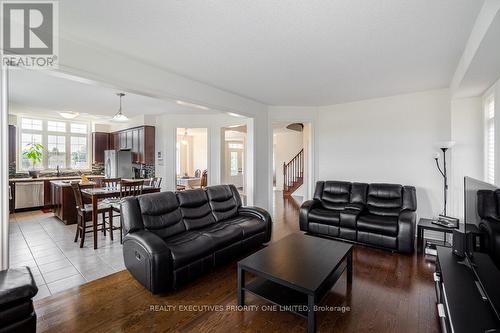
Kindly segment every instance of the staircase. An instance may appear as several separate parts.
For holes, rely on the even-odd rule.
[[[301,149],[298,154],[293,157],[290,162],[284,163],[283,168],[284,181],[283,190],[283,196],[285,197],[289,196],[299,188],[303,184],[304,168],[304,151],[305,150]]]

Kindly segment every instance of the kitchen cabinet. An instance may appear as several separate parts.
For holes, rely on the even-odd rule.
[[[9,164],[16,162],[16,126],[12,125],[8,125],[8,148],[9,160]]]
[[[50,183],[51,191],[51,195],[54,215],[67,225],[71,224],[75,224],[77,221],[77,216],[76,203],[74,195],[73,190],[70,184],[59,181],[53,181]]]
[[[119,137],[118,133],[110,133],[109,136],[109,149],[113,150],[117,150],[120,149],[119,144]]]
[[[93,158],[93,163],[104,163],[104,151],[109,149],[110,134],[109,133],[97,132],[93,132],[92,135]]]
[[[155,126],[141,126],[120,131],[111,135],[116,135],[118,143],[114,146],[120,147],[117,149],[126,150],[131,150],[133,162],[143,164],[154,164],[155,158]]]

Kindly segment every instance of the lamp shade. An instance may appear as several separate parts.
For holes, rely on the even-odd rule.
[[[455,141],[440,141],[435,144],[438,148],[443,149],[443,148],[448,149],[452,148],[455,144]]]

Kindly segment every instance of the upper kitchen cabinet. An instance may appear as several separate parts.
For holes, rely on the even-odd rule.
[[[8,125],[8,141],[9,141],[8,145],[9,159],[9,163],[13,163],[16,162],[16,126],[12,125]]]
[[[116,135],[116,141],[115,149],[126,150],[130,150],[132,153],[133,163],[150,164],[154,164],[155,158],[155,126],[141,126],[120,131],[116,133],[112,133],[111,136]]]
[[[104,163],[104,151],[109,149],[110,147],[110,135],[109,133],[97,132],[93,132],[92,135],[93,158],[93,163]]]

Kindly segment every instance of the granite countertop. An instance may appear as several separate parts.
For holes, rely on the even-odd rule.
[[[24,178],[11,178],[10,177],[9,182],[20,182],[41,181],[59,181],[64,180],[79,179],[82,177],[80,176],[58,176],[60,177],[54,176],[49,176],[45,177],[41,176],[37,178],[32,178],[28,177]],[[85,175],[88,177],[100,178],[104,178],[104,175]]]
[[[65,180],[67,181],[61,180],[51,180],[50,183],[56,186],[61,187],[67,187],[71,186],[71,184],[70,180]],[[96,184],[95,182],[89,182],[85,184],[97,185]],[[75,180],[74,178],[73,180]],[[81,183],[80,181],[79,183]]]

